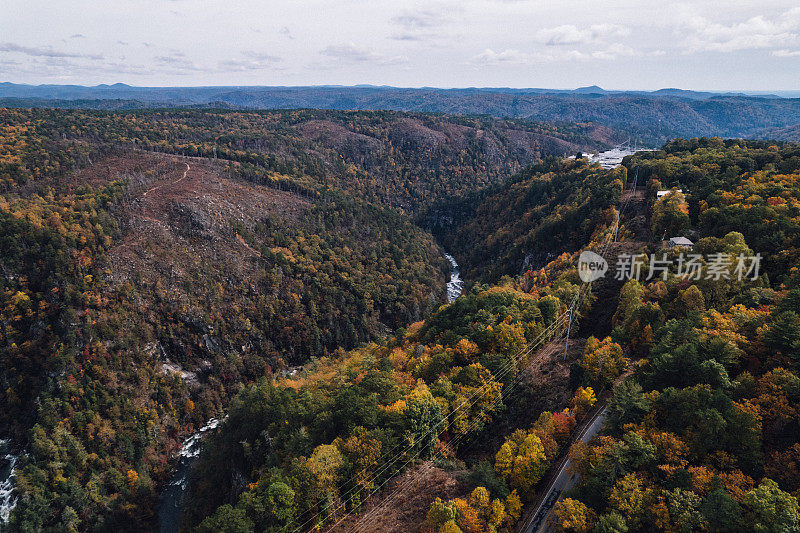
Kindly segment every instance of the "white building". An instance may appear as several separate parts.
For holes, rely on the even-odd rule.
[[[673,191],[671,190],[661,190],[657,191],[657,199],[659,199]],[[676,193],[677,192],[682,193],[682,189],[677,189]]]

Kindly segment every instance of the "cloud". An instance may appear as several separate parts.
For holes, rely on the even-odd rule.
[[[404,56],[388,56],[376,53],[366,48],[360,48],[352,43],[342,45],[331,45],[320,51],[320,54],[341,63],[360,64],[370,64],[383,66],[390,65],[395,65],[408,62],[408,58]]]
[[[623,37],[630,34],[630,30],[626,27],[614,24],[597,24],[584,28],[578,28],[577,26],[568,24],[540,30],[536,33],[537,40],[549,46],[574,45],[589,44],[603,41],[612,38]]]
[[[76,39],[85,38],[85,36],[83,34],[77,33],[75,34],[70,35],[70,39]]]
[[[392,35],[390,39],[402,41],[420,41],[433,39],[441,36],[440,28],[447,23],[447,18],[443,12],[428,10],[421,10],[413,12],[407,12],[403,14],[392,17],[389,22],[392,26],[397,27],[399,31]]]
[[[423,29],[441,26],[444,21],[442,14],[431,11],[421,11],[414,13],[409,13],[393,17],[389,20],[392,24],[400,26],[408,30]]]
[[[798,35],[796,31],[800,26],[800,8],[793,8],[771,19],[760,15],[738,23],[727,25],[714,22],[700,16],[688,16],[677,31],[685,37],[684,48],[690,52],[714,51],[719,52],[730,52],[740,50],[773,48],[792,44],[798,40]]]
[[[491,49],[487,49],[471,58],[471,63],[487,66],[510,65],[527,65],[574,61],[607,60],[613,60],[619,57],[630,57],[643,55],[628,46],[618,43],[614,43],[604,48],[589,52],[572,49],[550,49],[545,51],[528,53],[513,49],[508,49],[498,52]]]
[[[16,74],[30,74],[50,76],[56,79],[68,79],[80,75],[95,75],[99,73],[111,76],[117,76],[121,74],[140,75],[152,74],[154,70],[152,66],[148,66],[126,62],[101,60],[89,63],[73,58],[34,57],[22,63],[17,64],[1,61],[0,63],[13,68]]]
[[[493,66],[505,64],[511,65],[518,64],[525,64],[531,62],[531,56],[517,50],[509,49],[499,52],[487,48],[482,52],[472,57],[471,60],[473,63],[477,63],[489,66]]]
[[[585,27],[580,27],[570,24],[553,27],[541,29],[535,33],[535,41],[546,46],[528,52],[509,48],[499,52],[489,48],[471,58],[472,63],[490,66],[505,65],[526,65],[573,61],[612,60],[621,57],[630,57],[644,55],[628,46],[615,40],[630,35],[630,28],[616,24],[596,24]]]
[[[218,66],[220,70],[229,71],[241,71],[264,70],[268,69],[275,70],[281,69],[278,65],[283,59],[277,56],[250,51],[246,51],[241,53],[246,59],[228,59],[219,62]]]
[[[612,43],[604,49],[593,51],[590,56],[595,59],[608,60],[613,60],[619,57],[632,57],[641,55],[641,54],[629,46],[619,43]]]
[[[185,58],[185,54],[179,52],[175,52],[169,55],[164,55],[156,56],[153,58],[156,63],[157,67],[164,68],[169,72],[177,74],[185,74],[192,72],[205,70],[196,66],[193,61]]]
[[[771,55],[782,58],[791,57],[800,57],[800,50],[793,50],[781,49],[772,51]]]
[[[282,61],[282,58],[273,55],[261,53],[253,51],[243,51],[242,55],[251,59],[255,61],[264,62],[277,62]]]
[[[434,34],[426,33],[426,34],[406,32],[392,34],[391,39],[398,41],[421,41],[426,40],[434,36]]]
[[[82,58],[96,60],[104,59],[102,55],[92,54],[84,54],[58,51],[48,47],[29,47],[7,42],[0,43],[0,52],[14,53],[18,53],[34,57],[65,58]]]

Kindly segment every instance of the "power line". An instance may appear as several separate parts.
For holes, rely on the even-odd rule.
[[[437,434],[444,429],[437,429],[469,403],[469,409],[484,397],[488,392],[488,387],[501,381],[516,365],[518,361],[530,354],[549,332],[562,325],[565,314],[562,314],[541,332],[537,338],[532,341],[506,362],[496,374],[491,381],[486,383],[473,392],[471,396],[465,400],[440,421],[428,429],[417,441],[422,441],[431,436],[433,431],[437,430]],[[370,482],[386,471],[406,454],[418,446],[416,442],[409,445],[403,450],[395,455],[379,469],[371,475]],[[342,496],[342,502],[333,509],[332,514],[345,506],[351,495],[361,489],[356,485]],[[320,516],[323,511],[319,511],[293,531],[298,531]],[[356,475],[351,477],[351,481],[367,470],[366,466]],[[396,451],[400,445],[396,445],[392,452]],[[372,496],[375,490],[366,497]],[[409,463],[409,459],[403,466]],[[384,486],[385,482],[378,487]]]
[[[566,358],[570,331],[574,313],[579,309],[590,290],[592,282],[580,286],[571,305],[535,339],[503,365],[490,381],[480,387],[468,398],[441,420],[431,427],[416,441],[394,456],[370,476],[369,482],[371,483],[388,470],[399,460],[417,446],[417,442],[422,442],[436,430],[438,434],[448,426],[438,430],[450,417],[454,415],[469,401],[471,408],[489,392],[489,386],[501,382],[522,358],[526,357],[542,343],[546,334],[562,325],[568,320],[564,357]],[[629,196],[620,207],[614,230],[604,244],[601,256],[605,254],[612,242],[616,242],[620,219],[636,190],[639,168],[638,165],[632,186],[633,195]],[[364,467],[358,474],[350,477],[355,486],[340,497],[341,501],[328,515],[333,515],[346,505],[350,498],[361,490],[355,480],[357,476],[367,471],[368,467]],[[466,429],[448,443],[451,447],[457,445],[479,424],[485,422],[479,418],[475,418]],[[392,494],[383,500],[385,502],[394,500],[403,488],[407,487],[414,480],[408,479],[397,486]],[[366,501],[394,478],[389,477],[368,494],[363,501]],[[293,531],[299,531],[322,514],[321,509]],[[354,507],[333,524],[329,529],[333,529],[356,511]],[[422,450],[420,448],[400,466],[400,471],[410,464]],[[376,505],[373,510],[369,511],[361,520],[369,520],[372,513],[376,512],[380,505]],[[517,382],[518,374],[507,389],[512,391]],[[400,444],[393,448],[392,452],[396,451]],[[479,392],[480,396],[470,402]],[[440,449],[433,457],[442,453]]]
[[[456,447],[462,440],[467,438],[471,431],[477,427],[482,421],[477,419],[470,424],[466,430],[451,440],[448,444],[452,447]],[[399,484],[392,493],[383,500],[384,503],[393,501],[401,492],[413,482],[413,479],[407,479]],[[516,386],[519,376],[518,374],[507,388],[505,392],[510,392]],[[368,512],[362,520],[366,520],[380,508],[380,505],[376,505],[372,510]],[[563,325],[565,320],[566,312],[559,317],[558,321],[553,325]],[[344,520],[345,516],[332,526],[333,528]],[[441,454],[442,450],[438,450],[431,459]],[[387,479],[381,486],[372,493],[373,494],[391,479]],[[412,461],[409,459],[406,463],[406,465]]]

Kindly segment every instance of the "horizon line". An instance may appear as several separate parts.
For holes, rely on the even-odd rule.
[[[121,86],[138,89],[193,89],[226,88],[252,89],[261,88],[346,88],[355,89],[364,88],[416,90],[503,90],[524,91],[529,90],[574,92],[583,89],[598,89],[604,92],[615,92],[619,93],[634,92],[649,93],[674,90],[689,92],[722,94],[729,93],[758,94],[768,95],[774,93],[800,93],[800,89],[717,89],[670,87],[663,87],[656,89],[628,88],[622,89],[618,88],[606,89],[595,84],[580,86],[572,88],[556,87],[514,86],[436,86],[432,85],[400,86],[383,84],[361,83],[348,85],[342,84],[304,84],[260,85],[256,84],[208,85],[135,85],[123,82],[87,84],[81,83],[32,83],[8,81],[1,81],[0,85],[13,85],[33,87],[59,87],[108,88]]]

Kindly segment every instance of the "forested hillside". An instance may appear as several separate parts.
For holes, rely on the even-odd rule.
[[[791,131],[783,132],[782,128],[796,125],[800,119],[800,99],[772,96],[750,96],[738,93],[717,93],[666,89],[655,91],[606,91],[597,86],[571,90],[489,88],[462,88],[458,89],[378,87],[370,86],[348,87],[137,87],[119,84],[92,87],[51,85],[35,86],[0,83],[0,105],[11,107],[31,106],[100,109],[132,109],[146,107],[205,106],[246,109],[285,109],[392,110],[408,112],[445,113],[456,115],[489,115],[501,118],[516,118],[543,121],[591,122],[625,132],[640,142],[655,145],[674,137],[711,136],[740,137],[794,140]]]
[[[639,371],[616,390],[609,405],[605,435],[585,445],[577,445],[571,453],[582,483],[556,506],[557,526],[566,531],[796,531],[800,526],[800,476],[798,472],[800,445],[800,288],[797,268],[800,204],[800,148],[796,145],[705,139],[670,142],[659,152],[635,155],[625,163],[629,170],[638,167],[653,181],[651,189],[675,186],[685,190],[690,215],[670,217],[682,221],[681,233],[694,229],[699,239],[691,251],[713,262],[713,254],[727,254],[728,262],[712,278],[688,279],[672,268],[664,279],[626,282],[614,319],[615,327],[610,339],[630,353]],[[739,255],[752,256],[755,252],[763,256],[763,269],[755,279],[740,282],[735,274]],[[664,207],[656,204],[654,214]]]
[[[508,185],[522,197],[536,180],[553,183],[590,170],[596,184],[619,182],[617,192],[603,197],[599,210],[611,212],[629,172],[648,180],[651,233],[659,240],[662,228],[698,239],[692,250],[715,275],[688,278],[678,272],[680,248],[661,249],[661,241],[645,242],[642,254],[665,253],[671,267],[648,279],[649,256],[642,255],[644,278],[628,281],[613,304],[617,309],[606,337],[585,339],[570,351],[570,375],[560,398],[525,413],[517,404],[536,405],[534,391],[514,388],[522,371],[546,381],[554,368],[514,357],[572,301],[579,287],[572,254],[564,254],[543,267],[492,288],[481,286],[395,337],[336,359],[320,361],[292,378],[252,385],[236,399],[230,418],[210,441],[197,471],[194,519],[199,531],[248,530],[254,527],[305,529],[327,524],[338,530],[511,531],[538,495],[550,469],[569,446],[572,433],[605,390],[612,391],[602,435],[569,451],[582,481],[556,504],[552,525],[561,531],[791,531],[800,526],[798,459],[798,342],[796,245],[800,151],[796,145],[703,139],[668,143],[661,151],[635,155],[618,171],[602,171],[579,162],[527,171]],[[612,224],[599,216],[593,231],[576,233],[576,247],[605,250]],[[763,269],[736,278],[738,256],[749,258],[760,252]],[[612,303],[589,298],[581,308],[580,322],[590,322],[597,309]],[[655,201],[655,190],[682,187],[681,201]],[[623,242],[639,221],[626,217],[620,234]],[[472,231],[474,246],[483,246],[486,233]],[[716,258],[730,258],[722,269],[709,266]],[[567,199],[564,208],[581,204],[579,195]],[[398,490],[407,510],[396,510]],[[393,473],[401,474],[393,484],[383,485]],[[214,514],[201,520],[210,507],[220,505]]]
[[[235,522],[246,530],[257,524],[277,529],[290,524],[307,530],[317,524],[334,523],[416,456],[427,457],[442,447],[448,448],[445,455],[453,456],[460,451],[456,443],[468,444],[494,425],[503,407],[501,384],[513,378],[516,372],[503,371],[520,349],[552,324],[574,287],[566,285],[558,291],[539,298],[511,289],[492,288],[463,296],[425,322],[413,324],[404,333],[380,345],[372,345],[332,360],[319,360],[295,378],[273,382],[267,380],[247,388],[235,400],[218,436],[213,436],[197,468],[197,488],[193,496],[193,513],[198,521],[212,509],[222,505],[212,516],[202,521],[200,531],[215,531]],[[283,508],[270,508],[266,502],[277,492],[294,495],[292,502],[282,502]],[[456,410],[464,401],[483,390],[491,390],[464,412]],[[397,452],[402,456],[387,469],[382,465]],[[450,428],[442,422],[452,418]],[[439,440],[440,430],[448,436]]]
[[[563,312],[577,299],[580,284],[569,253],[539,270],[497,286],[478,284],[468,293],[397,335],[339,357],[317,361],[289,379],[263,381],[244,390],[233,403],[229,417],[210,440],[195,471],[191,518],[201,531],[257,527],[310,529],[317,525],[381,529],[383,522],[390,531],[392,519],[379,517],[388,509],[378,509],[370,522],[341,522],[359,511],[394,476],[419,459],[435,458],[437,467],[458,476],[438,470],[426,474],[412,468],[412,474],[443,485],[426,493],[431,496],[408,511],[418,519],[401,518],[406,527],[420,528],[434,495],[451,497],[476,487],[495,498],[496,517],[490,519],[496,529],[512,527],[539,479],[556,456],[564,451],[571,430],[591,405],[594,397],[591,387],[576,394],[571,405],[566,376],[556,368],[565,365],[558,359],[546,362],[565,377],[556,390],[542,394],[536,381],[514,390],[520,373],[529,374],[530,366],[544,363],[518,356],[529,343],[541,343],[564,332]],[[598,192],[593,201],[598,211],[613,210],[625,182],[625,169],[603,170],[583,162],[551,162],[523,172],[504,189],[542,202],[547,189],[568,189],[575,181]],[[529,480],[495,469],[493,461],[486,461],[486,449],[491,455],[515,429],[525,432],[532,424],[540,448]],[[566,228],[574,249],[609,238],[613,226],[607,218],[596,216],[575,229],[576,219],[553,218]],[[581,209],[588,200],[588,191],[574,196],[565,193],[560,203],[567,211]],[[473,245],[485,247],[486,233],[472,233]],[[581,310],[587,312],[592,300],[583,295]],[[475,511],[475,527],[488,527]],[[494,206],[494,213],[511,212],[507,207]],[[529,410],[534,405],[557,412]],[[486,213],[473,215],[476,224]],[[281,494],[281,503],[270,503]]]
[[[35,112],[3,111],[1,225],[3,287],[0,301],[1,428],[29,453],[15,475],[19,497],[11,526],[29,531],[66,524],[77,529],[150,529],[156,492],[168,473],[168,461],[183,436],[221,410],[242,384],[343,348],[351,348],[429,314],[443,300],[446,265],[434,240],[398,213],[328,188],[311,177],[282,175],[258,165],[243,173],[240,162],[193,158],[134,150],[96,138],[57,116],[43,117]]]
[[[340,350],[352,348],[429,315],[443,301],[446,264],[432,238],[387,204],[411,211],[433,199],[490,183],[547,153],[574,151],[604,132],[589,126],[564,126],[388,113],[152,111],[125,114],[2,109],[0,200],[3,283],[0,328],[1,429],[28,453],[14,475],[19,496],[11,521],[13,529],[47,529],[62,525],[82,530],[98,528],[150,529],[156,496],[180,439],[224,407],[241,385]]]
[[[110,144],[159,152],[226,160],[237,163],[235,168],[245,179],[258,180],[263,178],[264,171],[289,177],[293,190],[308,183],[346,190],[362,200],[377,202],[412,212],[439,198],[460,194],[500,181],[543,156],[573,154],[577,151],[606,146],[616,138],[614,131],[591,124],[558,124],[494,119],[487,117],[449,117],[437,115],[378,112],[319,111],[311,110],[247,112],[175,110],[117,112],[38,110],[4,112],[45,138],[63,137],[83,145]]]
[[[599,224],[615,221],[616,211],[611,207],[619,201],[626,175],[623,168],[609,172],[580,160],[574,161],[553,158],[525,170],[504,184],[471,193],[457,200],[443,200],[432,206],[423,218],[440,240],[448,242],[448,250],[457,257],[467,278],[495,281],[504,275],[518,275],[529,269],[537,270],[561,253],[575,251],[591,241]]]
[[[207,438],[193,472],[184,527],[201,531],[355,530],[513,531],[540,495],[554,466],[570,451],[581,481],[555,505],[553,526],[566,531],[794,531],[800,523],[800,417],[800,274],[800,149],[797,144],[713,139],[673,140],[657,151],[637,153],[616,170],[552,157],[603,146],[616,135],[599,126],[389,112],[148,110],[125,112],[0,109],[0,436],[12,436],[20,457],[15,472],[16,505],[6,528],[12,531],[148,531],[156,528],[156,504],[182,440],[215,416],[224,420]],[[585,248],[618,260],[627,252],[666,255],[670,267],[647,279],[600,283],[598,292],[580,282],[575,261]],[[696,278],[684,275],[679,248],[662,248],[661,236],[690,236],[700,264],[718,274]],[[469,285],[466,294],[445,305],[446,264],[438,240],[457,256]],[[605,408],[606,428],[587,444],[572,445],[576,430]],[[737,260],[759,254],[760,272],[736,280]],[[573,340],[566,350],[561,339],[571,318]],[[619,243],[609,246],[620,215]],[[642,255],[643,273],[656,262]],[[625,190],[635,174],[641,188]],[[392,499],[405,487],[403,506]],[[656,190],[674,189],[657,202]],[[633,198],[638,212],[623,211]]]
[[[150,529],[154,523],[155,501],[182,438],[222,411],[241,386],[385,336],[431,314],[444,300],[446,264],[432,236],[416,226],[408,215],[439,199],[497,182],[543,155],[566,153],[605,143],[611,133],[591,125],[563,125],[394,113],[299,111],[253,113],[214,111],[159,110],[124,113],[4,109],[0,146],[0,205],[3,278],[0,329],[0,430],[28,453],[14,471],[18,501],[11,518],[11,529]]]

